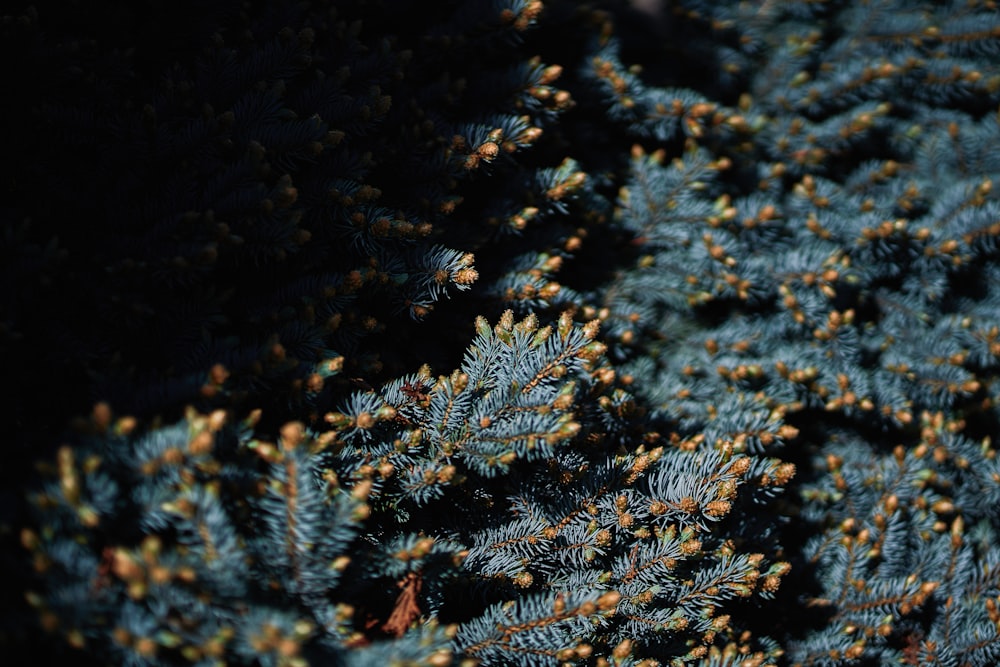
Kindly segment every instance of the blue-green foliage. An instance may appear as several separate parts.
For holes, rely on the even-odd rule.
[[[624,359],[638,397],[648,400],[656,418],[717,440],[735,437],[743,451],[758,451],[776,439],[768,432],[798,433],[796,445],[782,454],[807,468],[792,519],[807,536],[795,565],[804,573],[801,602],[824,613],[815,626],[782,642],[790,665],[905,664],[993,665],[1000,655],[995,498],[1000,484],[992,441],[996,438],[997,304],[998,165],[1000,74],[993,59],[977,57],[997,49],[1000,18],[994,9],[967,2],[939,8],[919,3],[818,3],[802,23],[792,3],[775,3],[769,16],[744,5],[712,3],[701,8],[716,28],[739,33],[746,90],[736,107],[713,107],[713,122],[677,156],[637,151],[620,197],[619,220],[638,238],[640,258],[607,292],[614,353]],[[627,80],[635,107],[653,106],[659,99],[639,81]],[[637,114],[633,136],[653,136],[662,123],[655,115]],[[622,66],[606,47],[602,57],[613,66],[595,67],[592,76],[612,83]]]
[[[6,227],[13,277],[35,286],[10,301],[10,330],[82,351],[76,366],[97,398],[125,401],[141,418],[113,416],[103,403],[41,467],[19,535],[35,575],[26,598],[46,632],[102,661],[121,664],[400,665],[936,665],[988,667],[1000,661],[1000,412],[1000,194],[1000,13],[991,2],[834,1],[724,2],[623,3],[511,2],[383,3],[356,1],[206,16],[197,55],[168,65],[147,85],[129,78],[157,64],[111,49],[100,90],[106,121],[85,114],[71,90],[40,106],[52,128],[100,130],[103,173],[116,175],[100,234],[51,241],[27,219]],[[31,297],[52,295],[71,314],[95,304],[110,328],[28,326],[20,314]],[[35,9],[5,27],[17,44],[44,47]],[[199,404],[172,425],[147,418],[185,399]],[[18,185],[14,211],[26,217],[33,187]],[[67,367],[42,356],[42,372]],[[97,268],[97,284],[74,284]],[[59,246],[82,255],[68,263]]]
[[[137,435],[132,419],[120,420],[89,443],[61,449],[49,482],[31,498],[39,523],[22,538],[49,583],[50,596],[32,594],[32,604],[81,647],[136,665],[219,659],[291,665],[310,656],[326,659],[371,645],[372,656],[414,657],[416,635],[427,665],[455,654],[493,663],[550,664],[554,658],[605,654],[627,641],[649,655],[697,657],[729,625],[712,612],[734,598],[770,595],[788,565],[735,549],[739,524],[720,537],[712,532],[734,509],[763,502],[786,482],[791,470],[776,461],[698,449],[694,442],[671,448],[628,445],[618,413],[627,397],[606,386],[614,374],[602,361],[596,325],[575,326],[567,313],[553,327],[540,327],[534,315],[516,323],[509,310],[494,328],[481,319],[463,366],[449,376],[410,375],[371,392],[355,394],[342,411],[325,415],[335,429],[311,434],[297,421],[285,425],[276,444],[251,438],[251,424],[227,428],[222,411]],[[418,619],[454,618],[451,643],[406,632]],[[360,631],[371,620],[390,638],[373,644]],[[470,610],[459,586],[477,587],[482,610]]]

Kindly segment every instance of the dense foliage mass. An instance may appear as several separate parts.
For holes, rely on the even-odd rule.
[[[0,635],[9,656],[126,665],[772,665],[936,665],[987,667],[1000,661],[1000,386],[1000,10],[989,0],[940,3],[887,0],[757,2],[381,1],[166,3],[151,0],[95,11],[75,2],[41,2],[3,17],[0,40],[19,103],[9,109],[2,245],[6,290],[0,340],[14,394],[5,405],[16,433],[3,474],[7,488],[0,532],[11,598]]]

